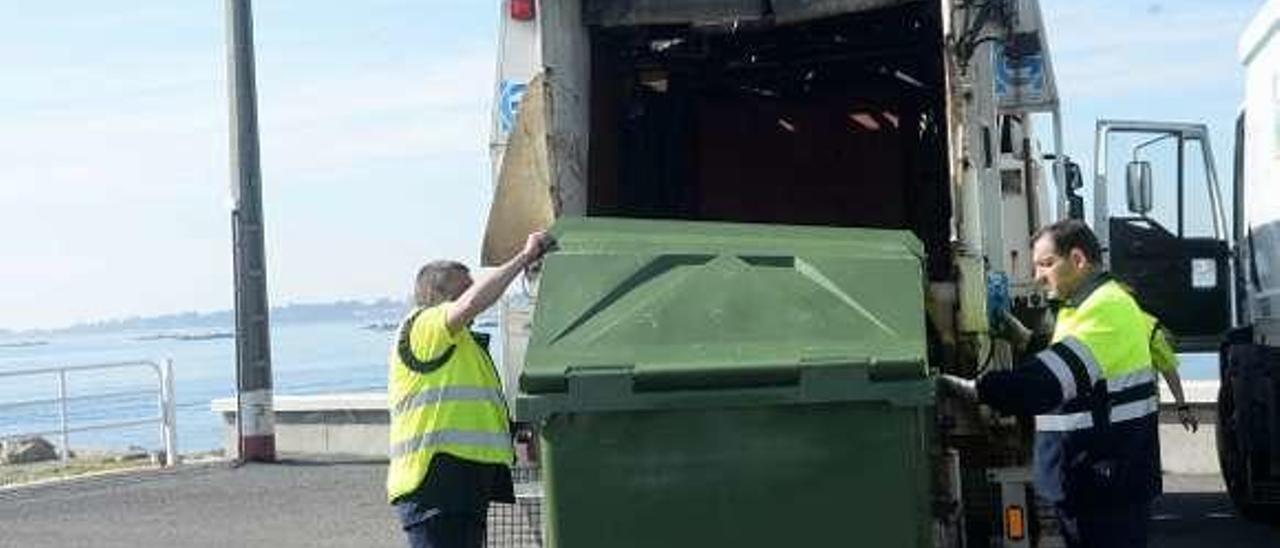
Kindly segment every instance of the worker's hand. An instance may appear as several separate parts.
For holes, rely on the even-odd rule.
[[[527,267],[536,263],[549,251],[555,247],[555,240],[548,234],[544,231],[537,231],[532,233],[527,237],[525,245],[521,252],[521,256],[525,267]]]
[[[1178,405],[1177,410],[1178,418],[1180,422],[1186,430],[1194,433],[1198,431],[1198,426],[1199,422],[1197,417],[1189,405],[1185,404]]]
[[[1001,310],[998,319],[994,334],[998,337],[1008,341],[1019,351],[1024,350],[1032,337],[1032,331],[1025,326],[1010,310]]]
[[[531,464],[537,464],[539,459],[539,450],[538,435],[528,423],[515,423],[512,428],[514,445],[515,445],[518,459]]]
[[[978,403],[978,395],[976,387],[976,381],[969,379],[965,379],[954,375],[942,374],[937,377],[937,385],[940,392],[954,396],[971,403]]]

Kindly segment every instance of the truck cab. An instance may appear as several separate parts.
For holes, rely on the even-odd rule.
[[[1102,245],[1109,270],[1133,289],[1140,304],[1174,334],[1180,352],[1215,352],[1222,337],[1232,326],[1234,299],[1232,246],[1207,126],[1200,124],[1141,121],[1102,120],[1097,123],[1095,156],[1093,227]],[[1122,189],[1123,200],[1111,200],[1113,189]]]

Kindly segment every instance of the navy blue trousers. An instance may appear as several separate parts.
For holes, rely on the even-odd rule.
[[[1147,547],[1151,503],[1138,503],[1130,505],[1093,509],[1071,513],[1058,509],[1059,521],[1062,527],[1062,532],[1069,548],[1143,548]]]
[[[407,516],[408,512],[401,510],[400,515],[404,530],[407,535],[410,548],[484,548],[486,540],[486,512],[428,512],[411,517]]]

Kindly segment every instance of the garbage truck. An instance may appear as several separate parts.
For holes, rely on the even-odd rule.
[[[546,543],[556,547],[846,545],[877,546],[1031,546],[1054,535],[1029,488],[1030,430],[1025,422],[986,414],[936,397],[931,378],[940,371],[967,376],[1014,366],[1020,356],[992,333],[996,317],[1008,311],[1034,328],[1049,306],[1034,284],[1029,238],[1040,225],[1083,210],[1080,169],[1063,154],[1058,99],[1046,29],[1036,0],[502,0],[491,148],[495,187],[481,258],[494,265],[515,253],[527,232],[550,227],[560,244],[525,290],[501,304],[502,375],[518,421],[531,424],[541,445]],[[1040,150],[1036,126],[1051,135],[1052,150]]]
[[[1280,43],[1275,40],[1275,31],[1280,24],[1280,2],[1268,1],[1246,28],[1240,40],[1238,52],[1245,69],[1244,102],[1236,122],[1232,211],[1233,273],[1232,327],[1219,346],[1220,381],[1216,428],[1219,463],[1230,497],[1243,516],[1275,522],[1280,520],[1280,185],[1276,185],[1280,172]]]
[[[1180,352],[1214,352],[1218,357],[1219,389],[1214,423],[1219,465],[1230,499],[1244,517],[1274,522],[1280,519],[1280,318],[1280,193],[1276,184],[1278,111],[1280,52],[1274,41],[1274,31],[1280,24],[1280,2],[1268,1],[1246,28],[1237,51],[1245,68],[1244,101],[1236,121],[1231,200],[1222,196],[1207,125],[1195,123],[1105,120],[1098,123],[1096,136],[1093,223],[1099,232],[1112,271],[1133,286],[1142,303],[1174,331]],[[1124,201],[1109,201],[1107,197],[1122,189]]]

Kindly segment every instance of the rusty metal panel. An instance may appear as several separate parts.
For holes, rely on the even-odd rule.
[[[543,76],[538,75],[530,84],[519,109],[516,125],[510,136],[508,149],[503,158],[493,201],[491,205],[481,253],[483,266],[497,266],[519,253],[528,233],[549,227],[555,219],[555,208],[548,155],[547,131],[548,113],[548,92]]]
[[[775,21],[781,24],[798,22],[832,16],[870,11],[908,4],[921,4],[929,0],[776,0],[772,0],[771,4]]]
[[[625,26],[699,24],[712,24],[763,19],[771,15],[776,22],[785,24],[833,16],[870,11],[907,4],[928,2],[932,0],[587,0],[583,15],[585,24],[610,27]]]
[[[582,14],[585,24],[609,27],[628,26],[701,24],[711,24],[737,21],[762,19],[766,15],[767,0],[587,0]]]

